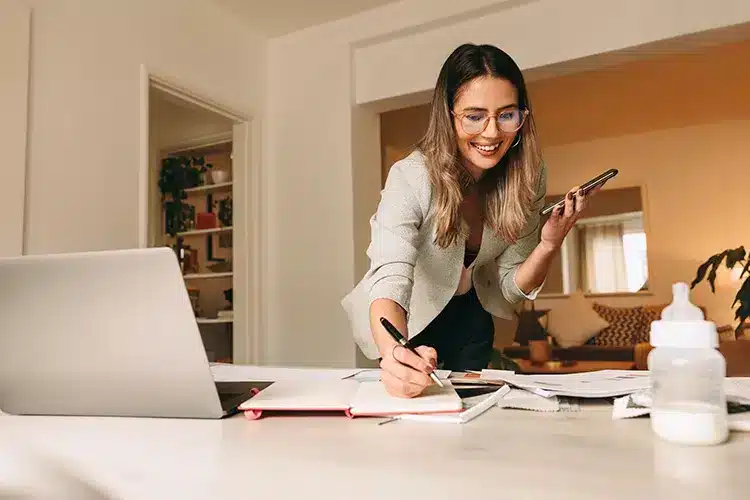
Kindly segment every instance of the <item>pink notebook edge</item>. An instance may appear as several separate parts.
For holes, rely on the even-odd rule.
[[[435,415],[444,414],[458,414],[467,410],[463,406],[455,410],[434,410],[415,412],[400,412],[400,411],[376,413],[352,413],[352,406],[339,408],[279,408],[249,409],[242,409],[241,406],[250,401],[257,394],[262,391],[257,388],[253,388],[250,392],[251,398],[240,405],[240,410],[244,415],[247,420],[260,420],[264,415],[264,413],[280,414],[301,413],[307,414],[336,413],[340,412],[348,418],[352,419],[357,417],[364,418],[369,418],[390,417],[405,414]]]

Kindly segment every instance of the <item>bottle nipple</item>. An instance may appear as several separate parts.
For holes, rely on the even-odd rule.
[[[673,299],[671,303],[662,310],[661,319],[667,321],[704,321],[704,316],[702,310],[690,302],[689,295],[689,287],[687,283],[679,282],[672,285],[673,295]]]

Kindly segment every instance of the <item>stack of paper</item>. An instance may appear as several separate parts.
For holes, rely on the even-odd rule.
[[[561,396],[567,396],[583,398],[605,398],[625,395],[649,388],[650,383],[649,373],[645,371],[613,370],[605,370],[581,373],[545,375],[528,375],[510,374],[506,371],[482,370],[481,379],[492,380],[501,380],[515,387],[523,389],[544,397]]]
[[[652,402],[650,390],[649,388],[617,398],[614,403],[612,414],[612,420],[638,417],[650,414]],[[724,387],[725,395],[730,411],[741,411],[747,413],[743,406],[750,405],[750,377],[726,377]],[[744,419],[750,420],[746,415]]]

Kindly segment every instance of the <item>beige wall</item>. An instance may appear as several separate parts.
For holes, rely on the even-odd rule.
[[[653,303],[669,302],[671,295],[671,284],[679,280],[689,282],[694,278],[697,266],[709,256],[726,248],[747,244],[750,235],[743,212],[744,184],[736,181],[747,170],[750,145],[746,139],[750,133],[750,100],[746,82],[750,80],[750,65],[738,62],[750,60],[750,41],[704,49],[696,52],[627,64],[620,69],[609,69],[536,83],[532,90],[540,120],[539,127],[551,173],[549,192],[560,192],[606,168],[618,168],[621,172],[609,187],[643,185],[645,189],[645,209],[652,296],[644,298],[611,298],[602,302],[625,304],[643,300]],[[694,291],[693,299],[706,306],[710,317],[721,324],[731,322],[733,315],[730,307],[735,292],[731,286],[719,288],[714,296],[705,284]],[[582,119],[570,120],[571,115]]]
[[[138,244],[139,88],[141,65],[194,91],[248,114],[256,114],[263,97],[264,40],[254,35],[237,19],[207,2],[174,0],[132,0],[125,2],[90,0],[26,0],[32,8],[32,40],[27,227],[28,253],[40,253],[132,247]]]
[[[632,47],[670,37],[750,21],[750,6],[747,2],[686,0],[632,0],[628,2],[592,0],[478,1],[469,5],[447,0],[409,0],[270,41],[267,95],[263,146],[264,182],[263,186],[265,251],[263,266],[264,358],[267,362],[315,365],[352,365],[358,357],[340,301],[367,269],[364,253],[369,242],[368,221],[378,201],[381,167],[376,112],[395,107],[412,98],[418,100],[433,84],[442,60],[460,41],[490,42],[509,49],[523,68],[549,72],[556,63]]]
[[[679,280],[690,282],[698,265],[709,256],[726,248],[750,244],[743,202],[746,186],[740,180],[749,167],[750,143],[745,139],[750,133],[750,99],[746,82],[750,81],[750,65],[737,63],[750,60],[750,40],[702,49],[688,54],[663,56],[610,68],[530,83],[530,93],[549,171],[549,193],[562,193],[607,168],[618,168],[621,174],[606,188],[643,186],[652,295],[641,297],[598,298],[592,299],[611,304],[662,303],[670,300],[672,283]],[[381,122],[384,151],[400,150],[417,139],[426,124],[426,106],[383,113]],[[696,301],[707,306],[709,317],[722,324],[732,320],[730,305],[737,288],[721,288],[715,297],[702,285],[693,295]],[[554,304],[554,299],[540,299],[537,306],[544,307]]]
[[[3,210],[0,219],[0,257],[21,256],[23,249],[23,237],[25,194],[27,131],[27,119],[30,37],[30,9],[19,0],[0,0],[0,149],[3,158],[0,164],[0,174],[3,180]]]

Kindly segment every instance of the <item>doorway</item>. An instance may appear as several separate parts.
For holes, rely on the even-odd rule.
[[[254,166],[253,135],[255,127],[251,119],[152,74],[143,69],[141,95],[141,130],[139,247],[166,246],[173,249],[178,260],[209,362],[254,363],[258,361],[257,324],[248,320],[257,316],[251,287],[257,285],[258,237],[253,237],[257,230],[257,170]]]

